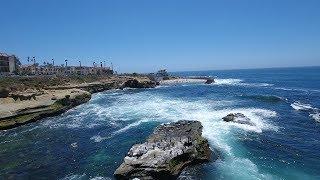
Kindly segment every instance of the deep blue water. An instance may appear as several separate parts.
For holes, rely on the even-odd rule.
[[[113,179],[113,173],[119,165],[130,147],[137,142],[143,142],[156,126],[162,123],[186,119],[201,121],[204,127],[203,135],[209,140],[211,147],[220,150],[220,159],[214,162],[188,168],[181,174],[181,178],[206,179],[320,179],[320,124],[319,119],[320,97],[320,67],[312,68],[292,68],[216,71],[186,72],[174,73],[183,76],[217,76],[216,83],[208,85],[198,83],[161,86],[154,89],[139,89],[113,90],[95,94],[90,102],[77,107],[59,116],[45,119],[41,121],[10,130],[0,132],[0,179],[12,178],[20,179]],[[251,119],[255,126],[243,125],[223,122],[221,118],[232,112],[241,112]]]

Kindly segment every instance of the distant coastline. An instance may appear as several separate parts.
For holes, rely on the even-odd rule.
[[[269,67],[249,68],[240,68],[222,69],[215,69],[197,70],[185,70],[171,71],[170,73],[173,75],[184,73],[201,72],[203,73],[213,71],[218,71],[216,72],[225,71],[233,71],[250,70],[260,70],[277,69],[305,69],[303,68],[310,69],[315,69],[320,68],[320,65],[316,65],[318,66],[304,66],[286,67]]]

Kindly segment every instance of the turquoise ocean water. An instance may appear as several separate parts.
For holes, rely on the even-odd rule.
[[[200,121],[204,127],[203,135],[209,140],[211,147],[219,150],[221,156],[217,161],[188,168],[180,175],[180,179],[320,179],[320,121],[319,117],[320,109],[320,67],[310,68],[287,68],[217,71],[181,72],[173,74],[184,76],[216,76],[216,83],[208,85],[198,83],[160,86],[154,89],[131,89],[107,91],[93,95],[92,99],[87,103],[70,110],[62,115],[45,119],[41,121],[5,131],[0,131],[0,179],[12,178],[17,179],[113,179],[113,172],[122,163],[122,159],[133,144],[144,141],[156,126],[162,123],[177,121],[183,119]],[[223,122],[221,118],[232,112],[241,112],[251,119],[255,126],[243,125]]]

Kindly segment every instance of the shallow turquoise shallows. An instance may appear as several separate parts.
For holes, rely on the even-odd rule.
[[[133,144],[143,142],[156,126],[162,123],[177,121],[182,119],[193,120],[199,120],[204,126],[203,135],[209,140],[211,148],[219,149],[221,156],[218,161],[188,168],[179,176],[184,178],[205,179],[320,179],[320,121],[319,117],[320,109],[320,67],[311,68],[291,68],[243,70],[187,72],[174,73],[183,76],[217,76],[216,83],[208,85],[198,83],[160,86],[154,89],[136,89],[114,90],[96,94],[88,103],[79,106],[59,116],[45,119],[41,121],[13,129],[0,132],[0,179],[12,178],[21,179],[113,179],[113,172],[121,163],[126,153]],[[232,112],[239,112],[245,114],[256,126],[223,122],[221,118]]]

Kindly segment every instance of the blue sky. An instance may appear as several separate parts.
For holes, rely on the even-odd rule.
[[[1,7],[0,26],[0,51],[16,54],[25,63],[27,56],[36,56],[39,63],[54,58],[57,64],[62,64],[66,58],[70,64],[77,65],[79,60],[84,64],[88,65],[111,57],[116,69],[120,72],[151,72],[161,68],[166,68],[171,71],[223,69],[274,67],[309,66],[320,65],[320,0],[314,0],[203,0],[64,0],[0,0]]]

